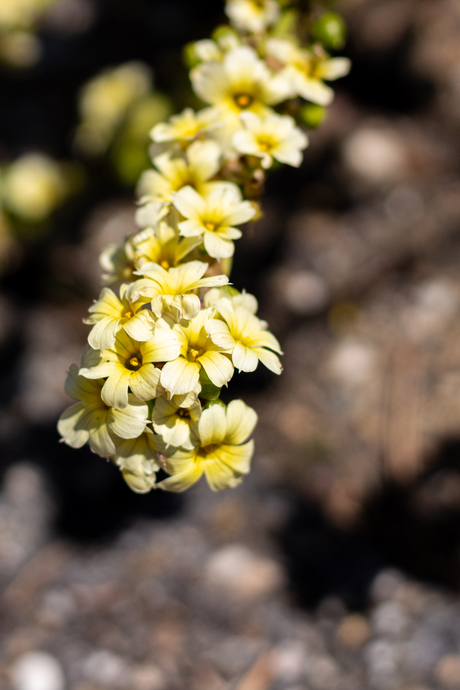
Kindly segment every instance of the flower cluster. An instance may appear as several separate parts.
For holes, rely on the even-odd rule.
[[[280,5],[274,0],[229,0],[226,10],[232,26],[220,28],[212,40],[199,41],[188,48],[194,92],[208,105],[199,112],[188,109],[151,129],[153,167],[142,174],[138,184],[139,202],[136,218],[140,231],[127,238],[123,246],[109,245],[100,257],[105,287],[86,321],[91,327],[80,368],[71,366],[66,392],[78,402],[65,411],[57,425],[65,443],[77,448],[88,442],[92,450],[118,464],[128,485],[137,492],[147,492],[153,487],[182,492],[204,475],[213,491],[235,486],[249,470],[254,442],[250,440],[258,415],[240,399],[225,405],[220,399],[221,388],[227,386],[235,371],[252,372],[261,364],[277,375],[281,373],[280,345],[257,314],[256,297],[230,287],[228,278],[236,240],[241,237],[244,224],[261,216],[258,202],[266,171],[280,162],[299,167],[308,139],[298,125],[302,99],[321,106],[331,102],[332,90],[323,82],[347,73],[348,60],[329,57],[320,41],[303,47],[292,31],[287,33]],[[169,477],[156,479],[161,468]]]
[[[40,43],[35,34],[37,26],[49,8],[60,0],[1,0],[0,5],[0,59],[16,67],[28,67],[34,64],[40,56],[41,48]]]

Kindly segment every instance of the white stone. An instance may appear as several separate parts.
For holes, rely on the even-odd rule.
[[[83,665],[83,672],[85,677],[89,680],[114,686],[124,685],[128,675],[128,669],[125,660],[108,650],[98,650],[91,654],[85,661]]]
[[[44,652],[30,652],[20,657],[11,669],[11,675],[12,685],[14,690],[64,690],[65,684],[65,678],[60,664],[54,656]]]
[[[380,183],[397,179],[405,169],[406,165],[407,154],[402,139],[392,130],[374,127],[365,127],[351,134],[344,143],[343,152],[345,162],[349,169],[364,180],[376,183]]]
[[[296,271],[287,276],[283,290],[285,302],[289,309],[297,314],[304,315],[313,314],[325,307],[329,298],[329,291],[323,279],[315,273],[311,271]]]
[[[279,588],[283,580],[283,573],[279,564],[267,558],[256,555],[246,547],[237,544],[224,547],[211,556],[205,566],[205,577],[210,585],[224,589],[233,595],[242,598],[252,598],[268,594]]]

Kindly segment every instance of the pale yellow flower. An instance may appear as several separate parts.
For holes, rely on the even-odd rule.
[[[148,422],[148,406],[131,395],[128,396],[128,403],[123,410],[112,409],[101,397],[101,391],[105,382],[101,380],[90,380],[78,374],[78,369],[77,365],[71,365],[66,382],[66,391],[69,396],[80,401],[65,410],[58,423],[58,430],[66,444],[78,449],[88,442],[92,451],[104,457],[111,457],[117,452],[114,440],[118,437],[122,439],[134,439],[142,434]]]
[[[240,294],[235,288],[227,286],[229,287],[217,288],[213,288],[207,292],[204,298],[204,303],[205,307],[210,307],[214,306],[223,298],[230,300],[233,308],[239,307],[243,307],[252,314],[256,314],[258,307],[257,299],[252,295],[243,290]]]
[[[234,252],[234,245],[232,240],[240,238],[243,233],[235,227],[248,221],[257,213],[249,201],[243,201],[239,188],[229,182],[225,187],[214,188],[205,198],[190,187],[185,187],[174,196],[174,205],[186,220],[179,223],[178,227],[181,234],[187,237],[203,235],[204,247],[210,256],[217,259],[231,257]]]
[[[235,131],[240,128],[239,114],[244,111],[250,111],[260,115],[267,114],[270,110],[268,106],[276,104],[286,99],[290,88],[289,82],[271,73],[264,62],[260,60],[256,52],[248,46],[242,46],[229,51],[224,57],[222,62],[215,61],[202,63],[192,70],[191,77],[194,89],[200,98],[219,109],[228,126],[233,127]]]
[[[159,320],[156,324],[154,337],[146,342],[140,342],[132,339],[122,330],[118,333],[114,347],[101,352],[93,351],[87,354],[86,366],[80,368],[80,374],[85,377],[91,379],[107,378],[102,388],[101,397],[109,405],[117,409],[124,409],[128,403],[128,386],[139,400],[147,401],[163,393],[163,389],[159,384],[161,370],[153,364],[167,362],[178,357],[181,347],[177,337],[163,320]]]
[[[173,194],[185,186],[191,186],[201,193],[205,193],[210,187],[209,182],[220,169],[221,147],[214,141],[196,141],[189,147],[184,155],[180,156],[167,152],[154,158],[153,163],[157,170],[148,170],[143,172],[140,178],[137,191],[141,198],[149,200],[171,202]]]
[[[166,270],[157,264],[149,263],[143,265],[137,273],[146,277],[133,283],[129,288],[129,296],[136,300],[141,295],[150,299],[153,313],[159,318],[164,314],[177,321],[182,318],[187,319],[193,318],[198,314],[201,305],[199,296],[194,292],[205,287],[211,287],[224,285],[228,283],[228,277],[224,275],[211,276],[203,278],[209,264],[197,261],[190,261],[179,266],[170,268]]]
[[[165,269],[176,266],[198,246],[201,244],[201,238],[194,237],[190,238],[184,238],[180,236],[178,232],[165,223],[160,223],[156,229],[148,228],[135,235],[132,239],[132,244],[134,248],[134,261],[136,268],[140,269],[146,262],[156,263]]]
[[[146,341],[151,339],[154,335],[156,319],[149,310],[143,308],[147,300],[143,299],[132,301],[126,298],[127,283],[120,286],[120,300],[110,288],[103,288],[100,298],[89,308],[91,315],[84,323],[94,325],[88,337],[88,342],[93,349],[107,350],[114,346],[117,333],[122,329],[132,338],[138,341]]]
[[[238,30],[256,33],[262,33],[278,19],[280,12],[280,6],[276,0],[227,0],[225,11],[231,22]]]
[[[161,435],[167,447],[172,446],[177,448],[181,447],[192,450],[193,446],[191,439],[191,425],[199,420],[201,413],[201,405],[198,400],[190,406],[179,405],[175,396],[170,400],[163,396],[156,399],[152,414],[152,420],[154,429],[157,434]]]
[[[176,142],[185,148],[191,144],[194,140],[201,139],[220,126],[214,110],[207,108],[197,112],[187,107],[181,114],[172,116],[167,123],[159,123],[151,130],[150,135],[153,141],[157,143],[171,143]]]
[[[240,130],[235,133],[233,139],[233,145],[238,152],[260,157],[262,167],[268,169],[273,163],[273,159],[283,163],[298,167],[302,160],[302,150],[308,145],[308,140],[305,134],[295,125],[295,121],[289,116],[269,115],[263,119],[250,112],[244,112],[239,116],[244,126],[244,130]]]
[[[191,320],[187,326],[175,325],[173,329],[181,343],[180,356],[173,361],[166,363],[161,372],[161,385],[173,395],[184,395],[194,390],[199,382],[202,367],[212,383],[219,388],[227,384],[233,374],[233,366],[229,358],[223,354],[224,349],[213,344],[204,327],[207,321],[213,317],[214,309],[202,309],[195,318]]]
[[[15,214],[29,221],[37,222],[46,218],[62,203],[68,190],[60,165],[54,160],[43,154],[36,153],[23,155],[6,168],[1,191],[4,205]]]
[[[120,467],[125,481],[131,489],[138,493],[146,493],[154,487],[156,478],[155,472],[159,470],[158,457],[158,450],[163,447],[163,444],[159,445],[158,439],[149,428],[146,428],[142,434],[134,439],[126,440],[116,439],[116,451],[113,457],[114,462]]]
[[[101,253],[99,257],[99,262],[100,266],[104,272],[102,275],[102,280],[104,284],[110,284],[125,280],[133,280],[133,272],[135,268],[135,250],[132,244],[132,238],[128,237],[122,248],[114,243],[109,244]]]
[[[172,476],[156,485],[160,488],[171,491],[182,492],[198,481],[204,473],[211,489],[215,491],[235,487],[241,480],[242,476],[248,473],[254,449],[254,441],[245,442],[252,433],[257,422],[257,413],[240,400],[233,400],[226,409],[220,404],[215,404],[204,410],[199,421],[192,428],[193,450],[180,449],[170,457],[164,457],[164,468]]]
[[[349,73],[351,62],[346,58],[331,58],[321,48],[307,49],[300,48],[291,41],[284,39],[273,38],[268,40],[266,48],[268,54],[286,66],[279,74],[279,78],[291,84],[291,96],[300,96],[310,101],[323,106],[329,105],[334,97],[334,91],[324,83],[324,80],[335,80]]]
[[[275,352],[282,354],[280,346],[275,337],[266,330],[267,324],[259,319],[241,306],[234,307],[230,301],[224,298],[216,303],[215,307],[224,320],[214,319],[207,322],[204,327],[214,343],[232,354],[232,360],[235,367],[240,371],[250,372],[256,370],[259,360],[269,369],[279,375],[282,370],[280,362]]]
[[[107,69],[92,79],[82,88],[79,105],[82,121],[77,130],[75,140],[76,147],[88,154],[97,155],[104,151],[111,142],[117,128],[123,121],[132,105],[140,98],[148,93],[151,86],[152,78],[150,70],[145,64],[138,62],[128,62],[118,67]]]

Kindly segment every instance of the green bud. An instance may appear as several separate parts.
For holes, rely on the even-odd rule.
[[[299,18],[299,11],[294,9],[287,9],[282,12],[278,20],[272,30],[273,35],[282,36],[291,35],[295,32],[295,28],[298,22]]]
[[[317,104],[311,103],[304,103],[299,107],[298,114],[299,118],[304,125],[311,129],[317,128],[322,122],[327,112],[326,108]]]
[[[201,391],[199,397],[205,400],[212,401],[217,400],[219,397],[221,389],[213,384],[210,380],[203,367],[202,369],[201,367],[200,376]]]
[[[313,23],[311,31],[313,40],[320,42],[326,49],[339,50],[344,46],[346,39],[346,26],[344,21],[341,16],[334,12],[325,12]]]
[[[212,40],[213,40],[217,43],[224,42],[228,39],[233,40],[236,38],[238,41],[238,35],[230,26],[226,25],[220,25],[214,30],[211,36]]]
[[[217,400],[211,400],[206,403],[204,407],[204,409],[207,409],[213,406],[218,405],[222,406],[222,407],[226,408],[226,407],[225,403],[221,400],[219,399],[215,399]]]
[[[191,69],[198,65],[199,61],[196,55],[195,50],[195,42],[190,42],[184,46],[182,53],[183,60],[187,68]]]

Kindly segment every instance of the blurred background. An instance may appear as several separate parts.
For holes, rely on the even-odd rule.
[[[457,0],[340,0],[335,4],[348,23],[349,37],[344,53],[353,60],[352,74],[336,83],[337,96],[323,125],[312,133],[302,169],[281,169],[270,176],[264,199],[265,217],[237,243],[233,284],[258,296],[261,315],[283,344],[285,372],[278,378],[263,368],[233,378],[228,397],[241,396],[260,413],[253,472],[238,489],[213,495],[203,483],[182,496],[160,493],[138,496],[125,486],[118,469],[85,449],[77,451],[58,443],[56,419],[69,402],[63,388],[67,367],[78,360],[89,329],[81,321],[100,288],[99,251],[133,231],[134,184],[147,161],[148,130],[186,105],[196,106],[181,57],[184,44],[207,36],[224,18],[222,1],[209,0],[65,0],[16,3],[0,0],[0,444],[1,474],[0,513],[0,687],[12,690],[451,690],[460,687],[460,11]]]

